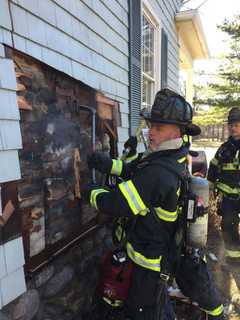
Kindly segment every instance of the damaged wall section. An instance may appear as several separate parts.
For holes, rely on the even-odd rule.
[[[107,149],[113,156],[117,154],[117,127],[118,121],[117,110],[118,104],[102,96],[89,87],[64,75],[45,65],[27,56],[15,51],[11,51],[16,70],[18,103],[21,111],[21,128],[23,143],[23,148],[19,153],[22,178],[17,187],[18,191],[19,211],[22,218],[22,228],[27,266],[27,270],[33,270],[67,244],[82,233],[96,225],[96,212],[81,201],[81,188],[91,181],[92,173],[87,169],[86,156],[94,149],[101,150],[106,149],[106,140],[108,145]],[[82,106],[89,106],[96,110],[96,142],[92,142],[92,112]]]

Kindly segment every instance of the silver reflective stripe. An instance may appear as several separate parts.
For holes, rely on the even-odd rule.
[[[157,215],[160,219],[170,222],[172,222],[176,221],[177,217],[178,217],[177,210],[172,212],[170,211],[168,211],[160,207],[156,207],[158,208],[154,208]]]
[[[160,265],[162,257],[162,256],[156,259],[149,259],[143,256],[143,255],[139,253],[134,250],[130,243],[127,243],[127,252],[129,257],[137,264],[148,269],[150,269],[154,271],[160,272],[161,268]]]
[[[222,314],[224,310],[224,308],[222,304],[216,308],[212,310],[201,309],[204,311],[209,315],[216,316],[218,316]]]
[[[218,164],[218,160],[215,158],[213,158],[210,163],[213,165],[217,166]]]
[[[232,170],[239,170],[238,165],[239,167],[238,163],[237,165],[233,163],[227,163],[222,165],[222,169],[223,171]]]
[[[225,249],[225,256],[233,258],[240,258],[240,251],[238,250],[231,250]]]
[[[224,192],[228,194],[234,194],[239,195],[240,193],[240,188],[232,188],[229,186],[221,182],[217,182],[216,186],[219,190]]]
[[[98,209],[97,204],[97,198],[96,200],[97,196],[101,193],[108,192],[110,192],[104,189],[95,189],[91,191],[90,200],[90,202],[91,206],[95,208],[96,209]]]
[[[112,162],[111,174],[114,175],[120,176],[122,172],[123,163],[122,160],[117,160],[113,159]]]
[[[120,183],[119,186],[119,188],[126,199],[130,208],[135,215],[143,213],[144,216],[148,211],[147,207],[146,206],[142,200],[136,188],[131,180],[128,180],[128,181]]]
[[[125,163],[129,163],[134,160],[138,158],[138,154],[136,154],[130,157],[126,157],[125,162]]]

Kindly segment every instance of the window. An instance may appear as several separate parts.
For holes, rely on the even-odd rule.
[[[142,91],[142,107],[146,107],[148,108],[152,105],[155,93],[159,86],[159,62],[160,58],[159,54],[160,50],[159,45],[159,25],[156,20],[150,12],[149,8],[145,6],[144,7],[142,18],[142,74],[143,78]]]

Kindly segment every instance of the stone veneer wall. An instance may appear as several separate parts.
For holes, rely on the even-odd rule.
[[[61,255],[43,268],[40,272],[27,279],[27,292],[13,302],[8,305],[0,311],[0,319],[3,320],[44,320],[70,320],[74,319],[78,320],[87,319],[83,316],[89,312],[97,281],[99,274],[99,267],[102,256],[112,247],[111,236],[110,238],[111,231],[105,226],[101,226],[93,233],[84,239],[79,246],[72,247],[68,252]]]

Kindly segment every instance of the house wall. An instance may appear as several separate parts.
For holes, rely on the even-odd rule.
[[[123,143],[127,138],[129,126],[128,116],[129,112],[129,66],[128,57],[129,53],[128,42],[128,0],[0,0],[0,96],[2,107],[0,107],[0,183],[17,180],[21,178],[18,156],[18,151],[22,146],[19,122],[20,118],[16,98],[17,87],[13,61],[6,57],[3,45],[16,49],[88,85],[120,103],[121,125],[118,130],[120,153]],[[74,279],[73,274],[79,275],[79,269],[73,270],[67,263],[76,262],[76,268],[80,268],[81,272],[88,269],[89,263],[96,272],[96,261],[101,258],[101,253],[110,247],[108,231],[100,229],[101,237],[97,235],[95,240],[90,239],[91,246],[87,240],[82,247],[71,255],[71,259],[65,258],[63,268],[57,263],[44,269],[38,279],[34,279],[33,283],[29,282],[27,294],[14,307],[6,310],[16,318],[25,317],[20,313],[23,309],[32,316],[38,312],[38,317],[41,318],[42,307],[51,302],[45,300],[40,305],[38,289],[41,295],[44,289],[47,298],[59,293],[65,285]],[[18,238],[0,246],[0,270],[5,272],[0,272],[0,309],[21,294],[26,289],[23,270],[24,259],[22,245],[22,237]],[[179,5],[177,0],[148,0],[168,35],[169,42],[168,85],[171,89],[178,90],[178,49],[174,18]],[[76,295],[76,307],[89,305],[91,298],[91,292],[86,299],[86,287],[90,287],[87,283],[81,285],[87,277],[83,276],[79,281],[82,291]],[[62,292],[63,296],[59,297],[60,305],[67,295],[70,299],[66,306],[70,305],[72,291],[68,293]],[[11,269],[12,262],[16,257],[13,252],[19,252],[19,264]],[[18,281],[21,291],[11,290]],[[92,280],[92,289],[96,281],[96,273]],[[61,287],[58,284],[60,280],[64,282]],[[50,310],[43,313],[49,316]],[[58,288],[50,286],[57,284]],[[60,308],[59,316],[63,314]],[[105,238],[104,250],[102,245]],[[12,276],[14,272],[16,277]]]
[[[180,0],[148,0],[147,3],[149,3],[155,14],[161,22],[161,26],[167,34],[168,38],[168,87],[173,90],[178,91],[179,87],[179,50],[175,20],[175,15],[179,10],[180,4]]]
[[[120,103],[121,125],[118,129],[119,146],[121,146],[128,136],[128,52],[128,0],[122,0],[26,0],[0,0],[0,99],[1,103],[0,112],[0,183],[19,180],[21,176],[18,155],[18,151],[22,146],[21,134],[19,123],[20,117],[16,97],[17,84],[13,61],[5,56],[4,45],[14,48],[37,59],[77,80],[81,81],[110,98]],[[0,309],[26,290],[23,269],[24,259],[21,236],[16,239],[0,245]],[[18,264],[11,268],[14,250],[19,254]],[[13,282],[18,283],[17,290],[13,290]]]
[[[122,125],[119,129],[119,142],[123,142],[128,135],[128,64],[128,0],[98,0],[94,1],[82,0],[11,0],[13,1],[3,0],[0,3],[0,43],[4,43],[25,53],[43,62],[100,91],[109,97],[120,102],[120,106]]]

